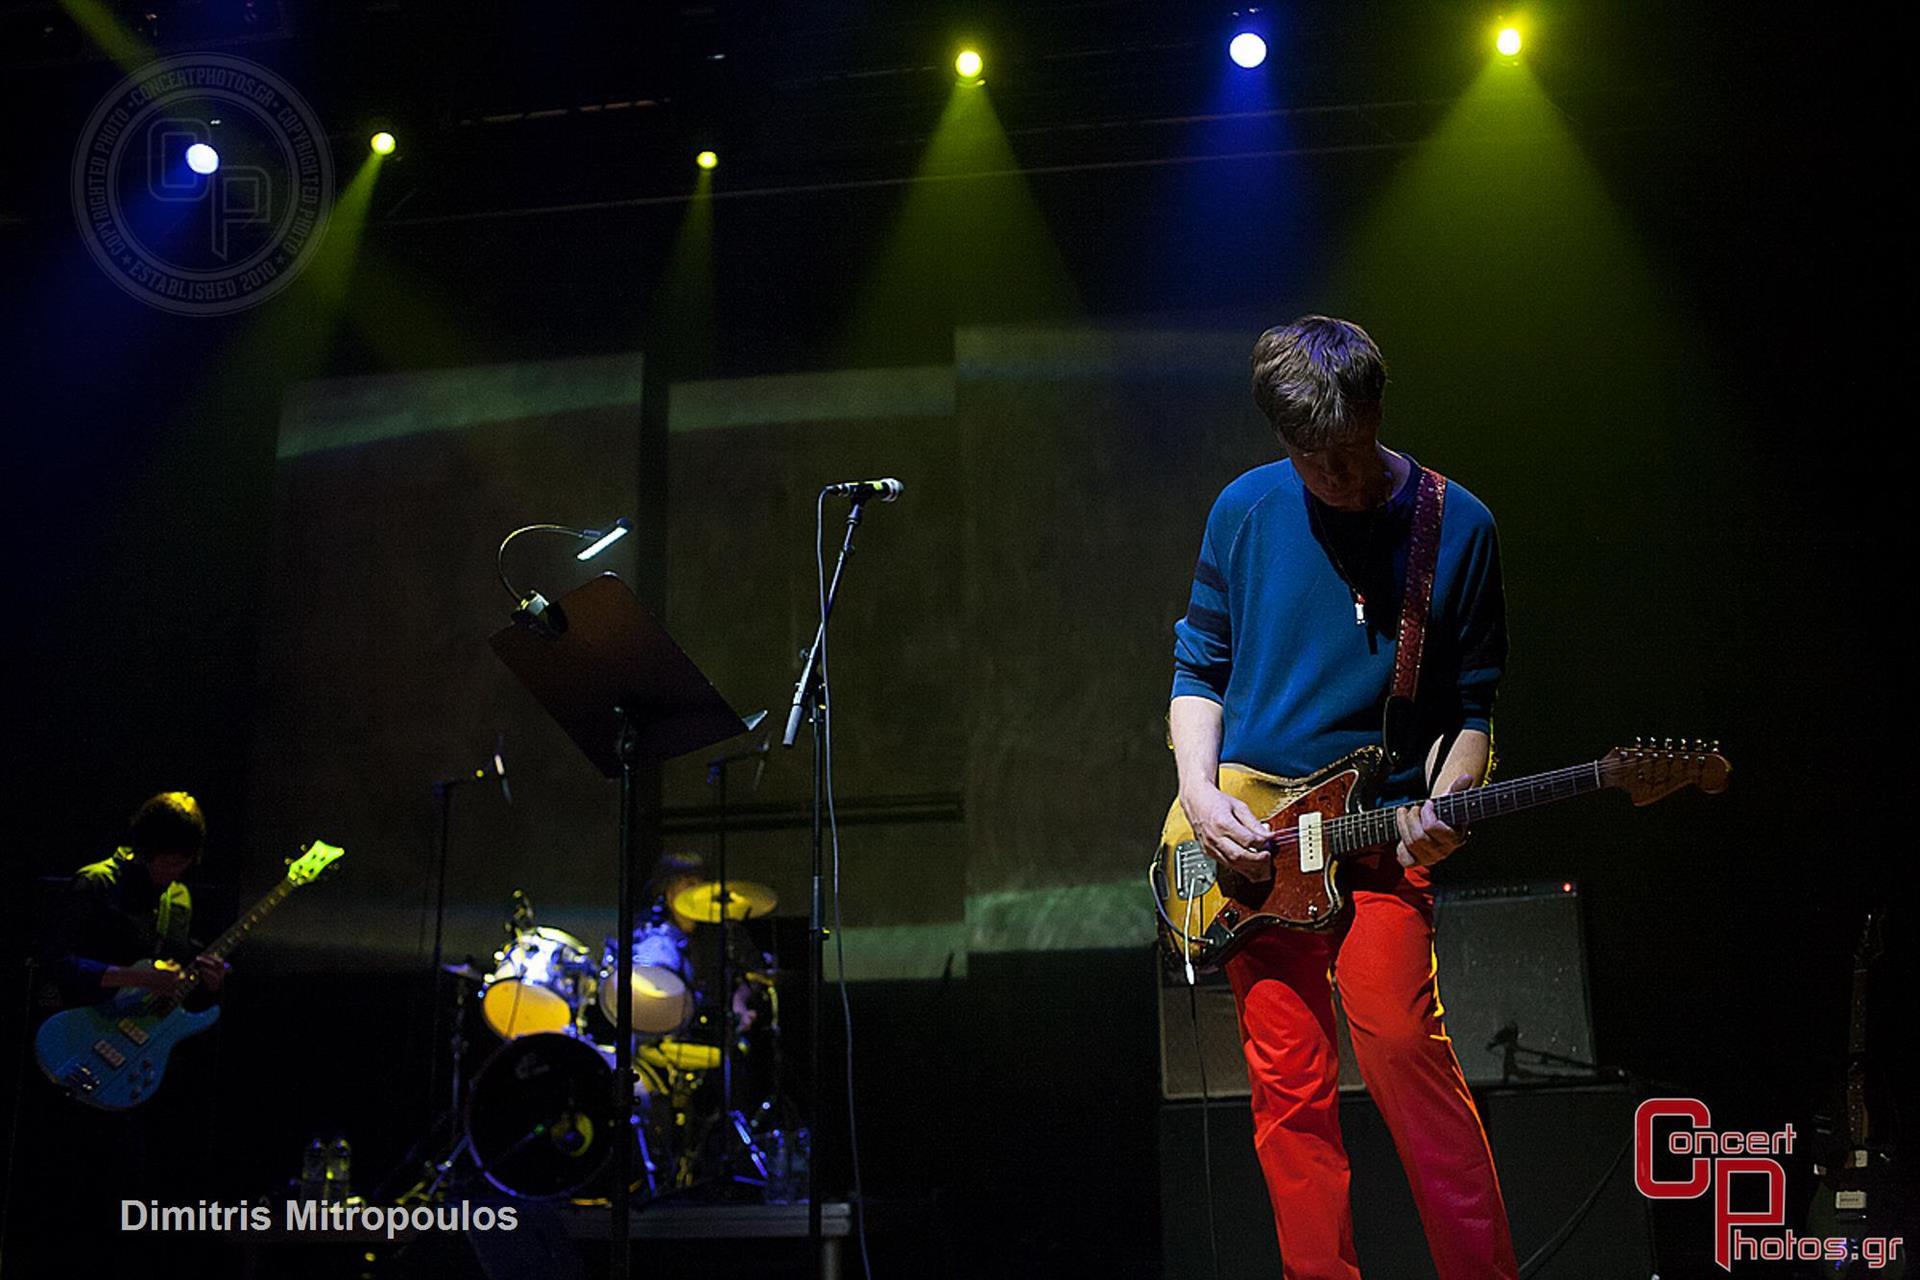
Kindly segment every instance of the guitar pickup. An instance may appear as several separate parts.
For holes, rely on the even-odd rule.
[[[136,1046],[143,1046],[147,1044],[150,1037],[133,1019],[127,1018],[119,1021],[116,1028],[132,1043]]]
[[[125,1055],[116,1049],[105,1039],[94,1042],[92,1046],[95,1053],[110,1066],[116,1068],[123,1066],[126,1060]]]
[[[1326,866],[1325,838],[1323,824],[1324,817],[1321,813],[1311,811],[1301,814],[1298,825],[1299,871],[1304,874],[1320,873]]]
[[[1217,866],[1196,839],[1182,842],[1175,847],[1174,883],[1176,896],[1184,900],[1197,898],[1213,887],[1217,877]]]

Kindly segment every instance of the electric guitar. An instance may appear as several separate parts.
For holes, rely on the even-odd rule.
[[[1882,1124],[1875,1123],[1869,1115],[1868,1000],[1872,967],[1884,952],[1884,912],[1869,912],[1854,954],[1849,1012],[1847,1061],[1840,1109],[1845,1125],[1836,1133],[1827,1124],[1815,1124],[1819,1135],[1830,1138],[1832,1148],[1813,1165],[1818,1180],[1807,1218],[1807,1233],[1829,1240],[1846,1239],[1847,1255],[1822,1267],[1822,1274],[1837,1277],[1873,1276],[1896,1280],[1907,1271],[1905,1256],[1874,1258],[1866,1256],[1868,1239],[1882,1240],[1913,1220],[1912,1192],[1902,1184],[1894,1159],[1894,1145]]]
[[[1169,812],[1149,875],[1164,941],[1176,959],[1196,968],[1216,968],[1253,934],[1273,925],[1316,931],[1333,927],[1347,903],[1336,872],[1341,858],[1392,850],[1399,839],[1394,808],[1364,808],[1384,757],[1380,747],[1366,747],[1303,778],[1282,778],[1229,764],[1220,767],[1220,790],[1245,802],[1269,829],[1272,879],[1257,881],[1219,865],[1204,850],[1176,799]],[[1665,744],[1616,748],[1598,761],[1431,798],[1439,819],[1456,829],[1494,817],[1610,788],[1626,791],[1636,805],[1647,805],[1687,785],[1711,794],[1724,790],[1732,768],[1716,746],[1668,739]]]
[[[211,1027],[219,1018],[218,1006],[190,1012],[180,1004],[199,982],[196,972],[183,974],[185,988],[179,997],[164,997],[139,988],[123,988],[108,1001],[55,1014],[39,1027],[35,1043],[37,1061],[45,1074],[75,1100],[105,1111],[129,1110],[153,1095],[164,1075],[170,1053],[178,1043]],[[203,952],[221,960],[296,889],[311,883],[345,854],[341,848],[316,840],[290,865],[284,878]],[[141,967],[152,967],[154,961],[144,960]]]

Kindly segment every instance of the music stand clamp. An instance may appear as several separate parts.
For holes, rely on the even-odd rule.
[[[631,865],[634,849],[635,770],[716,744],[750,728],[619,577],[607,573],[573,589],[556,602],[562,625],[556,629],[509,625],[489,638],[495,653],[604,776],[621,780],[617,864],[618,939],[615,1092],[616,1176],[611,1196],[613,1220],[613,1277],[623,1280],[630,1274],[630,1187],[632,1171],[632,965],[626,961],[634,926]]]

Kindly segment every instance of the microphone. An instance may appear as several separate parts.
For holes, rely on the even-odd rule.
[[[831,484],[823,487],[822,494],[849,497],[858,502],[876,497],[886,502],[894,502],[905,491],[903,482],[893,478]]]

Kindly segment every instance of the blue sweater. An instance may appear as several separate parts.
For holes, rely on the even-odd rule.
[[[1336,512],[1310,497],[1288,460],[1247,471],[1223,490],[1208,518],[1186,616],[1176,624],[1174,696],[1200,696],[1223,704],[1222,759],[1283,776],[1305,775],[1364,745],[1380,743],[1383,706],[1390,690],[1417,470],[1383,509],[1370,513]],[[1449,482],[1415,714],[1417,758],[1382,781],[1377,800],[1389,804],[1425,795],[1424,754],[1433,739],[1461,727],[1487,730],[1508,647],[1495,524],[1486,506],[1458,483]],[[1355,593],[1365,598],[1366,625],[1355,620]]]

